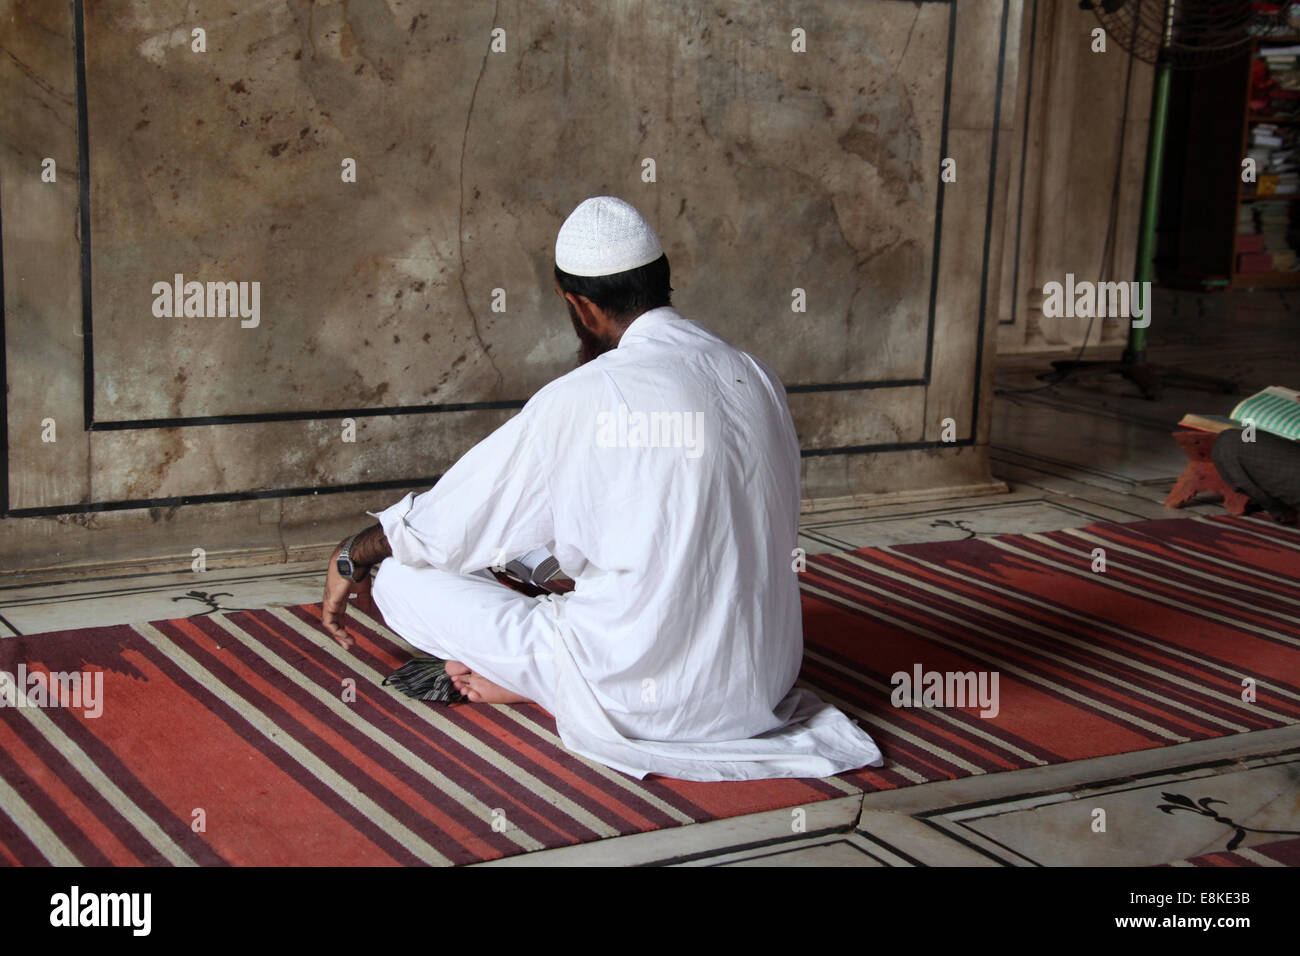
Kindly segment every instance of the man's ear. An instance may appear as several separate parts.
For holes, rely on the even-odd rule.
[[[573,306],[585,328],[594,333],[600,333],[604,324],[602,320],[603,316],[598,308],[586,297],[570,293],[565,293],[564,297]]]

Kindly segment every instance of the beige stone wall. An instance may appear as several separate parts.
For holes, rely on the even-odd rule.
[[[7,389],[7,511],[0,523],[0,571],[133,560],[187,565],[195,546],[230,562],[315,552],[406,490],[425,486],[546,382],[572,367],[576,343],[550,280],[555,229],[582,197],[609,192],[634,202],[655,223],[673,266],[676,307],[776,367],[786,384],[804,450],[806,498],[986,490],[989,376],[1001,284],[1019,68],[1021,0],[907,3],[899,0],[746,0],[729,4],[577,0],[551,2],[104,0],[83,4],[2,0],[0,17],[0,177]],[[156,316],[154,284],[185,281],[259,283],[257,327],[233,317]],[[942,158],[956,159],[956,181],[940,183]],[[791,311],[793,289],[805,290],[807,312]],[[43,158],[56,160],[56,181],[41,180]],[[807,53],[791,50],[794,28],[805,32]],[[343,181],[344,160],[355,160],[356,182]],[[205,30],[206,50],[194,51],[193,29]],[[949,418],[958,441],[942,441]]]
[[[1079,348],[1088,329],[1088,319],[1043,317],[1043,285],[1073,272],[1078,280],[1133,279],[1154,69],[1149,64],[1135,60],[1124,111],[1130,57],[1111,39],[1104,53],[1092,51],[1092,31],[1100,25],[1094,13],[1057,0],[1025,0],[1019,53],[1027,68],[1020,71],[1012,130],[1007,140],[1011,163],[1006,216],[998,242],[1003,250],[997,317],[998,352],[1009,353]],[[1087,344],[1117,346],[1125,342],[1128,321],[1109,318],[1094,321]],[[1112,248],[1106,251],[1112,192],[1118,182],[1119,202]]]

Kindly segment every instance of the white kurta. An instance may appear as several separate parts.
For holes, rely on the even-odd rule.
[[[818,777],[883,762],[870,736],[807,690],[792,689],[802,658],[801,610],[792,554],[797,545],[801,456],[782,385],[765,365],[668,308],[658,308],[631,322],[616,348],[543,387],[517,415],[469,451],[427,493],[406,497],[378,515],[394,554],[375,576],[375,600],[393,630],[428,652],[462,661],[492,681],[535,700],[555,716],[560,736],[568,749],[640,778],[651,772],[692,780]],[[532,599],[467,574],[539,547],[548,547],[577,586],[569,595]]]

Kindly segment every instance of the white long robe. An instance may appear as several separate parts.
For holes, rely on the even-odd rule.
[[[535,700],[553,714],[566,748],[640,778],[651,772],[690,780],[819,777],[883,762],[871,737],[809,691],[793,688],[802,658],[801,610],[792,553],[798,542],[800,455],[783,387],[767,366],[666,307],[634,319],[616,348],[543,387],[517,415],[469,451],[427,493],[406,497],[378,515],[394,554],[375,576],[375,600],[393,630],[428,652],[462,661],[494,682]],[[568,595],[532,600],[468,574],[539,547],[549,548],[577,589]]]

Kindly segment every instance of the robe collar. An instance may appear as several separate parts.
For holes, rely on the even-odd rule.
[[[630,323],[619,340],[620,347],[631,338],[647,338],[653,336],[655,328],[666,322],[682,318],[674,308],[666,306],[649,310],[643,313]]]

